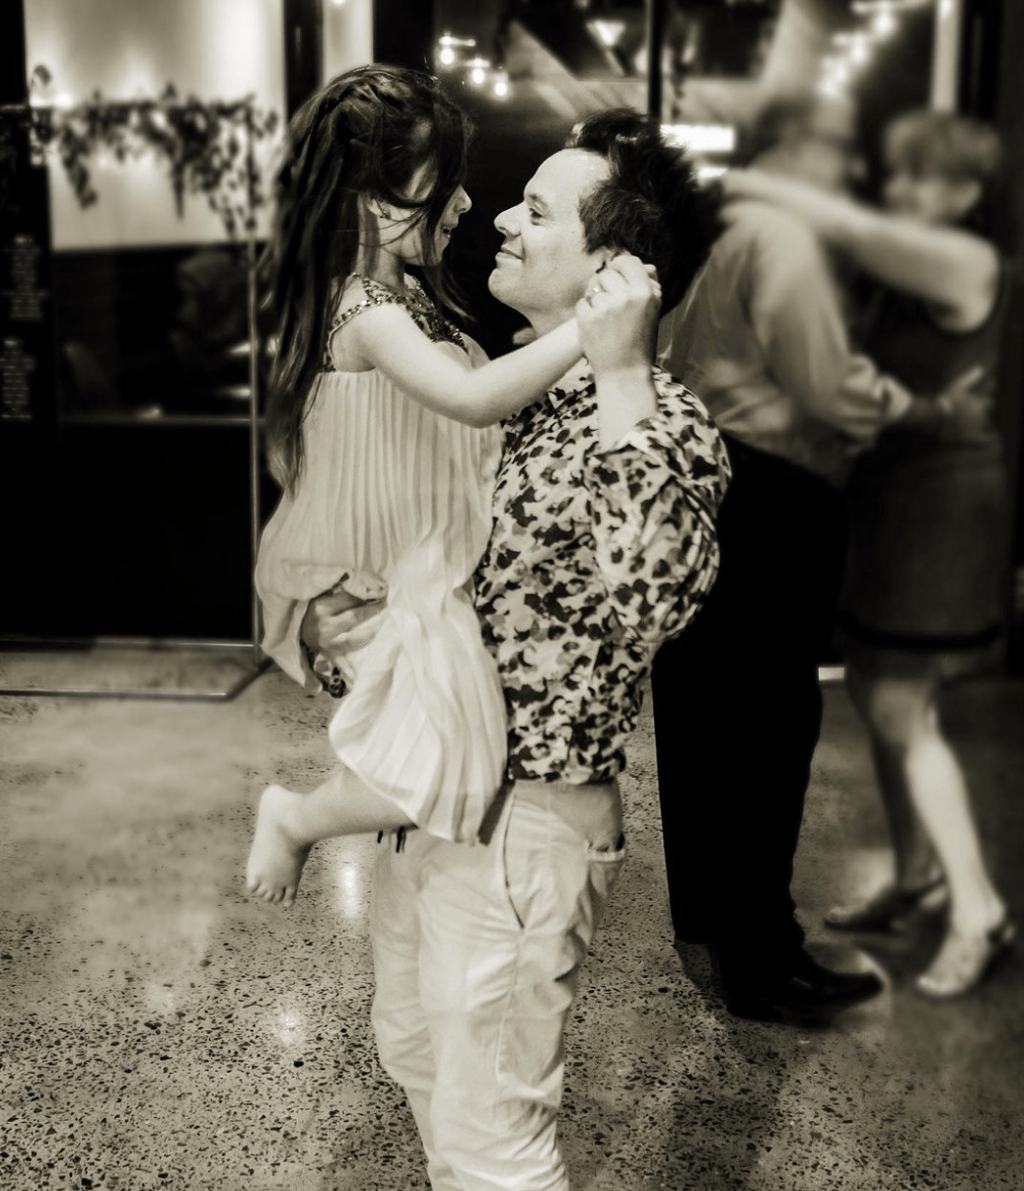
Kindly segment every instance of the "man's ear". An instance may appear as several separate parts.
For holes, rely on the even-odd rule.
[[[622,253],[623,250],[614,246],[608,246],[600,249],[595,253],[595,271],[599,271],[603,269],[613,260]]]

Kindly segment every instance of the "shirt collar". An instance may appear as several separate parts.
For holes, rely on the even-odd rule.
[[[581,359],[570,368],[547,392],[546,396],[549,403],[557,413],[593,386],[593,375],[589,364],[585,359]]]

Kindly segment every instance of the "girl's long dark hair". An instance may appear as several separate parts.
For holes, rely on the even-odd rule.
[[[360,196],[412,211],[426,244],[432,243],[445,206],[465,177],[470,123],[428,74],[399,67],[372,65],[349,71],[324,86],[297,111],[289,126],[284,158],[275,181],[275,211],[271,238],[261,264],[268,329],[278,342],[270,373],[266,417],[271,472],[284,489],[292,490],[302,471],[304,460],[302,428],[322,363],[337,281],[342,282],[354,268],[360,244]],[[438,299],[456,306],[441,264],[426,263],[424,273]],[[402,195],[416,170],[427,165],[428,196],[414,201]]]

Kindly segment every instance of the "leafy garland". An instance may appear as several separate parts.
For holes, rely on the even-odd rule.
[[[257,108],[250,96],[233,102],[204,102],[191,95],[182,101],[171,83],[158,98],[108,102],[97,90],[85,103],[67,107],[50,104],[19,104],[0,107],[0,210],[12,201],[19,165],[25,156],[18,138],[27,136],[33,164],[42,164],[48,152],[57,153],[77,200],[83,208],[97,202],[98,194],[92,183],[91,158],[105,149],[119,162],[138,159],[150,153],[166,161],[179,218],[183,212],[185,194],[203,194],[231,238],[255,228],[255,212],[266,200],[255,151],[257,144],[274,134],[279,124],[278,113]]]

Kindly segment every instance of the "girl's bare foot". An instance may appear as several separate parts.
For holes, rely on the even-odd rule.
[[[290,907],[294,902],[304,865],[311,846],[297,844],[286,826],[296,805],[305,797],[279,786],[270,786],[262,794],[257,814],[257,821],[247,866],[247,887],[254,895],[269,903]]]

